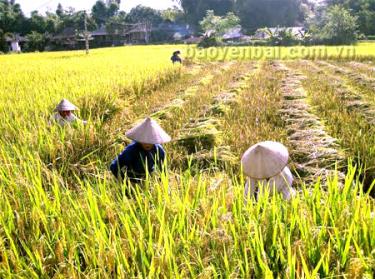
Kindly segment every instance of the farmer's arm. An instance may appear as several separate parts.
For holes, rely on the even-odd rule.
[[[110,166],[110,169],[114,176],[118,178],[124,178],[124,174],[123,171],[120,171],[125,167],[129,167],[131,164],[132,157],[132,153],[129,149],[125,149],[120,155],[113,160]]]

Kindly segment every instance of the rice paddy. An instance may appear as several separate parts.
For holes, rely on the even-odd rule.
[[[0,56],[0,254],[0,278],[7,278],[270,278],[373,278],[375,271],[375,203],[372,197],[375,183],[375,90],[372,45],[362,44],[356,47],[356,59],[333,55],[334,48],[329,48],[330,60],[308,60],[309,56],[289,57],[256,60],[254,56],[238,58],[233,53],[218,57],[197,57],[184,66],[171,65],[169,57],[176,48],[187,50],[185,46],[144,46],[94,50],[87,56],[79,52],[65,52]],[[125,136],[126,131],[145,116],[153,116],[174,140],[165,146],[168,159],[166,171],[148,177],[142,188],[137,188],[133,199],[127,196],[128,184],[119,182],[108,171],[109,163],[130,142]],[[288,203],[280,196],[262,192],[257,199],[244,200],[245,178],[241,171],[240,159],[245,150],[255,143],[267,140],[279,141],[288,146],[297,196]],[[62,128],[51,124],[49,120],[55,106],[63,98],[67,98],[79,107],[79,116],[89,124]]]

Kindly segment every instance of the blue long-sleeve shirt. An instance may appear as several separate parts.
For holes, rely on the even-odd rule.
[[[146,170],[145,165],[147,161],[147,169],[150,174],[155,170],[155,166],[161,168],[164,162],[165,158],[165,152],[162,146],[158,144],[154,146],[152,150],[148,151],[144,150],[141,145],[137,142],[133,142],[125,148],[125,150],[117,157],[113,160],[110,166],[110,170],[116,177],[124,179],[126,173],[130,179],[140,179],[144,178],[146,174]]]

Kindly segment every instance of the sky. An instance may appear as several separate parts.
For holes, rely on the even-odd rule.
[[[71,6],[78,10],[87,9],[85,10],[90,10],[97,0],[16,0],[16,3],[19,3],[25,15],[29,16],[31,11],[37,10],[43,13],[48,10],[55,11],[58,3],[62,4],[64,8]],[[129,11],[132,8],[140,4],[151,7],[157,9],[165,9],[171,7],[176,4],[171,0],[121,0],[121,10]]]

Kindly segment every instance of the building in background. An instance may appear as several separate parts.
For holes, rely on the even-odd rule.
[[[7,35],[6,42],[7,42],[9,46],[9,50],[12,52],[15,52],[19,53],[22,51],[22,47],[25,42],[26,44],[26,38],[21,36],[17,34],[12,34],[8,36]]]

